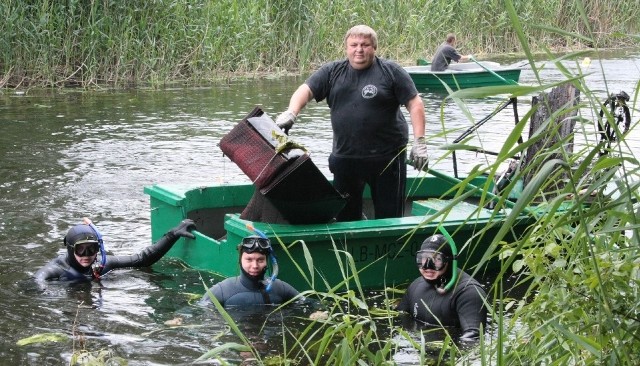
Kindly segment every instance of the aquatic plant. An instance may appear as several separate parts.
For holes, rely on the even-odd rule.
[[[589,66],[589,62],[577,62],[573,71],[566,68],[560,61],[568,59],[581,60],[580,52],[557,60],[550,50],[548,56],[565,75],[568,81],[581,92],[574,137],[581,140],[575,152],[567,151],[561,144],[541,153],[562,156],[562,161],[533,164],[529,169],[538,175],[532,180],[536,189],[525,189],[517,203],[540,202],[545,211],[520,241],[496,247],[505,264],[501,275],[512,269],[519,275],[520,281],[527,289],[522,300],[503,299],[499,282],[494,284],[494,311],[492,315],[498,334],[477,351],[483,364],[636,364],[640,361],[635,350],[639,345],[637,335],[639,330],[638,293],[640,282],[639,228],[640,214],[639,198],[640,164],[624,139],[630,134],[616,124],[615,116],[607,112],[603,105],[603,96],[588,89],[583,77]],[[603,119],[613,126],[617,138],[612,142],[602,141],[594,126],[604,108]],[[633,112],[630,131],[638,125],[637,110],[640,82],[636,81],[628,105]],[[519,15],[511,8],[511,21],[533,63]],[[522,146],[516,143],[512,134],[502,150],[509,153],[498,157],[496,163],[503,162],[507,156],[522,152]],[[518,172],[504,194],[515,187],[515,182],[524,177],[525,172]],[[562,178],[567,184],[560,188],[554,184]],[[515,215],[526,206],[514,206]],[[461,93],[453,93],[452,98],[461,97]],[[587,25],[586,15],[579,17]],[[578,35],[562,32],[570,38]]]
[[[90,349],[87,344],[86,338],[83,332],[78,329],[78,319],[83,303],[81,302],[78,306],[74,320],[72,331],[72,337],[62,333],[44,333],[36,334],[26,338],[21,339],[15,343],[19,346],[24,346],[41,343],[52,342],[65,342],[72,338],[73,346],[73,350],[69,362],[69,366],[84,365],[92,365],[96,366],[105,365],[127,365],[128,361],[115,355],[109,350],[102,349],[94,350]]]

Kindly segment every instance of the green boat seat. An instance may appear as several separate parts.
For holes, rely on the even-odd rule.
[[[489,219],[493,215],[493,211],[467,202],[460,202],[451,207],[447,208],[451,203],[451,200],[437,199],[431,199],[414,201],[412,205],[412,215],[423,216],[432,215],[444,210],[448,210],[446,216],[447,220],[461,220],[463,221],[469,218],[484,219]]]

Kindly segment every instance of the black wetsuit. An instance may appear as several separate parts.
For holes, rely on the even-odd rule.
[[[51,280],[71,281],[84,280],[90,280],[102,276],[115,269],[122,268],[145,267],[149,266],[155,263],[166,254],[180,237],[171,231],[166,234],[153,245],[147,247],[137,254],[126,256],[121,256],[107,255],[105,265],[99,272],[97,277],[93,272],[92,266],[86,267],[80,266],[75,259],[72,248],[65,254],[63,254],[52,260],[43,267],[37,271],[34,277],[39,282]],[[95,260],[99,263],[101,259],[99,252]]]
[[[375,218],[398,217],[403,215],[406,174],[405,151],[408,140],[408,124],[399,106],[405,105],[419,93],[409,75],[402,67],[391,61],[375,57],[371,66],[363,70],[355,70],[346,59],[325,64],[305,81],[317,102],[326,99],[331,112],[331,120],[333,132],[333,146],[328,166],[334,175],[334,185],[339,192],[349,194],[347,205],[337,217],[338,221],[359,220],[362,216],[362,194],[366,183],[371,188],[375,211]]]
[[[278,305],[290,300],[297,296],[299,292],[286,282],[276,279],[273,283],[269,292],[265,292],[265,286],[260,279],[255,279],[243,272],[239,276],[228,278],[216,284],[209,290],[224,307],[235,306],[258,305],[273,304]],[[211,304],[211,300],[207,292],[200,301],[201,305]]]
[[[458,281],[454,288],[443,294],[439,294],[433,284],[420,277],[411,283],[396,310],[408,312],[415,319],[431,324],[447,326],[456,326],[462,328],[463,334],[477,336],[480,332],[480,324],[486,325],[487,311],[483,303],[486,293],[477,281],[461,270]]]

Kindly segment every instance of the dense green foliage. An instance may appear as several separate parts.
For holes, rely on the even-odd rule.
[[[588,142],[577,151],[567,150],[564,144],[543,151],[529,169],[535,175],[518,200],[516,208],[523,209],[527,204],[537,202],[546,214],[537,216],[537,221],[520,240],[514,243],[496,243],[496,253],[505,260],[504,274],[514,269],[528,289],[522,300],[504,299],[499,281],[494,284],[494,316],[499,336],[479,351],[484,361],[502,365],[541,364],[576,365],[625,365],[638,364],[640,359],[636,350],[640,345],[638,335],[640,331],[640,252],[640,163],[625,141],[626,134],[618,131],[619,139],[607,150],[603,141],[597,144],[593,136],[593,116],[597,116],[602,102],[581,81],[581,74],[573,75],[564,70],[580,92],[580,102],[576,111],[574,135],[584,137]],[[504,157],[517,155],[536,141],[536,136],[520,146],[514,142],[517,134],[512,134],[503,150]],[[637,108],[640,85],[637,81],[629,106],[632,111],[631,131],[638,126]],[[547,128],[555,133],[557,121],[549,120]],[[605,113],[603,121],[612,121],[612,115]],[[567,107],[554,116],[562,115],[572,108]],[[526,176],[524,171],[516,174],[516,179]],[[561,180],[567,185],[557,185]]]
[[[350,26],[362,23],[372,26],[379,34],[381,55],[410,64],[418,57],[430,57],[448,32],[456,31],[462,51],[476,54],[518,52],[523,51],[502,0],[476,1],[389,1],[215,0],[175,0],[129,1],[100,0],[28,1],[7,0],[0,2],[0,87],[95,85],[124,86],[147,84],[159,86],[169,82],[186,81],[192,84],[248,73],[300,72],[314,68],[322,62],[342,56],[342,37]],[[588,47],[618,47],[638,44],[638,39],[624,35],[638,33],[640,9],[634,2],[592,0],[576,1],[545,0],[541,2],[517,1],[512,4],[524,25],[531,50],[559,49],[564,50]],[[549,32],[549,29],[561,29],[565,32]]]

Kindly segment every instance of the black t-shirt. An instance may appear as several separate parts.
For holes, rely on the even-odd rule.
[[[445,71],[448,67],[452,60],[458,62],[462,57],[459,53],[454,47],[449,44],[445,42],[438,49],[432,61],[431,67],[431,71]]]
[[[320,102],[326,98],[331,111],[331,120],[333,131],[333,147],[332,154],[337,157],[358,158],[378,157],[394,155],[408,143],[408,126],[400,108],[418,94],[417,90],[409,75],[402,67],[391,61],[375,57],[372,66],[364,70],[354,70],[347,60],[336,61],[325,64],[305,81],[311,90],[316,101]]]

